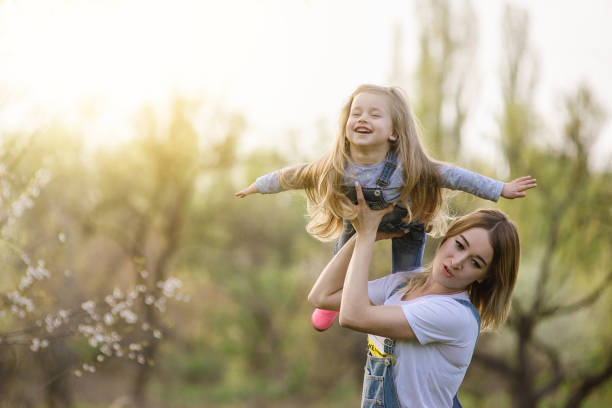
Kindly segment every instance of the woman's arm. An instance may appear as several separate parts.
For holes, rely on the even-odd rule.
[[[308,296],[309,303],[318,308],[339,311],[343,286],[350,259],[352,255],[355,244],[356,237],[354,234],[335,255],[332,259],[326,266],[313,286]]]
[[[336,254],[323,270],[315,283],[308,296],[308,301],[314,306],[322,309],[338,311],[340,308],[342,292],[348,267],[353,253],[357,236],[353,235]],[[376,240],[393,238],[402,236],[405,232],[389,233],[379,231],[376,234]]]
[[[374,244],[376,237],[376,231],[383,216],[393,208],[381,211],[373,211],[365,203],[360,186],[356,186],[358,201],[358,216],[355,225],[356,233],[354,239],[354,249],[352,255],[349,259],[348,271],[345,278],[344,287],[341,293],[341,302],[339,320],[341,326],[368,333],[398,339],[411,339],[415,336],[400,306],[379,306],[371,304],[368,294],[368,276]]]

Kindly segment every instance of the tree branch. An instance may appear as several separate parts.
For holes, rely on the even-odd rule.
[[[602,281],[592,292],[576,302],[565,305],[552,306],[542,310],[540,314],[543,318],[564,315],[573,313],[581,309],[589,306],[596,302],[611,284],[612,276],[612,269],[604,278]]]
[[[511,377],[516,375],[516,370],[512,367],[503,359],[487,353],[479,351],[475,353],[472,360],[488,369],[495,371],[507,377]]]
[[[574,391],[565,405],[565,408],[578,408],[584,399],[598,387],[602,385],[612,377],[612,350],[609,350],[608,355],[610,356],[604,369],[598,374],[584,377],[579,386]]]
[[[554,374],[550,381],[539,389],[535,391],[535,398],[538,400],[557,389],[565,377],[561,364],[558,351],[550,346],[535,338],[532,345],[541,351],[549,358]]]

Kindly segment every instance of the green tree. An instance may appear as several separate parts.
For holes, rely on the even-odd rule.
[[[603,313],[598,309],[609,303],[609,290],[612,274],[609,267],[611,232],[605,221],[609,216],[611,195],[609,170],[595,170],[590,162],[592,150],[604,122],[604,114],[588,87],[582,86],[565,100],[565,128],[549,144],[535,142],[531,136],[539,131],[531,103],[533,88],[533,75],[529,70],[528,17],[523,11],[506,8],[505,48],[507,52],[503,79],[505,108],[500,123],[503,153],[513,176],[530,173],[538,178],[538,189],[521,206],[505,205],[505,209],[520,226],[523,258],[520,277],[509,320],[501,334],[484,336],[473,360],[481,366],[498,374],[507,384],[513,407],[534,407],[543,405],[546,400],[554,401],[555,406],[577,407],[594,391],[612,377],[610,325],[577,321],[575,316],[583,316],[587,310],[595,319]],[[589,342],[593,347],[575,348],[574,342]]]

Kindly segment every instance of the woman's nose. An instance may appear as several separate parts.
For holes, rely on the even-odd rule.
[[[456,269],[460,269],[463,267],[464,261],[466,257],[462,256],[458,256],[451,259],[451,268]]]

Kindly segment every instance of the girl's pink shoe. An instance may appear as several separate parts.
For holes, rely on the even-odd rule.
[[[332,325],[338,314],[338,312],[329,310],[320,309],[316,308],[312,314],[311,320],[314,328],[319,331],[324,331],[328,329]]]

